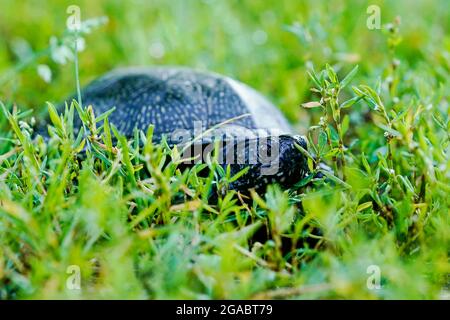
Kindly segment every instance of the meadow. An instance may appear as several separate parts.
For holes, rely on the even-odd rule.
[[[447,1],[248,1],[195,0],[181,1],[25,1],[3,0],[0,5],[0,299],[445,299],[449,299],[450,199],[450,160],[449,87],[450,65],[449,10]],[[214,184],[226,188],[233,178],[213,161],[183,171],[177,166],[178,149],[152,142],[152,127],[128,140],[110,124],[95,125],[108,116],[93,113],[91,108],[69,100],[65,109],[56,106],[93,79],[114,68],[132,65],[184,65],[228,75],[254,87],[278,106],[298,133],[308,137],[308,150],[301,150],[307,158],[311,174],[287,191],[274,184],[264,193],[239,194],[232,189],[212,202],[210,196]],[[76,4],[81,10],[82,29],[76,34],[67,29],[68,7]],[[85,136],[74,134],[73,114],[79,112],[90,135]],[[49,141],[35,133],[49,114]],[[321,162],[332,168],[318,178]],[[211,168],[208,177],[197,174],[206,165]]]

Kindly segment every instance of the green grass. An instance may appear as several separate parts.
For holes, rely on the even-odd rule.
[[[324,162],[335,171],[324,179],[304,180],[288,191],[272,185],[265,194],[252,193],[248,198],[230,191],[213,203],[207,199],[214,182],[226,187],[231,178],[213,162],[182,172],[177,167],[178,150],[152,143],[152,128],[127,142],[109,123],[98,128],[93,110],[69,103],[60,116],[51,103],[47,108],[45,101],[58,102],[77,90],[73,60],[61,65],[48,43],[53,35],[71,50],[74,38],[65,31],[66,3],[4,0],[0,12],[0,207],[0,298],[136,298],[140,299],[183,298],[201,299],[248,298],[448,299],[450,265],[448,258],[450,239],[449,83],[450,67],[449,14],[446,1],[404,1],[380,2],[383,29],[368,30],[366,8],[370,3],[354,1],[334,5],[316,1],[291,1],[281,5],[276,1],[167,1],[101,2],[80,1],[82,20],[107,15],[109,22],[83,35],[87,46],[78,56],[81,85],[115,67],[127,65],[182,64],[227,74],[252,85],[280,106],[297,131],[310,139],[307,154],[311,171],[320,171],[319,162]],[[33,131],[48,109],[51,115],[53,137],[48,141],[34,137]],[[74,135],[71,120],[76,111],[83,116],[86,135]],[[77,266],[81,272],[81,290],[70,290],[70,266]],[[37,65],[48,65],[53,75],[49,84],[37,74]],[[368,289],[374,268],[380,271],[381,289]],[[197,173],[207,164],[212,174],[204,178]]]

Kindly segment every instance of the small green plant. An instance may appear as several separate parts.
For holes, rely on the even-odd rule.
[[[444,30],[449,11],[435,11],[426,1],[418,3],[424,18],[414,17],[427,33],[403,25],[400,33],[398,20],[380,32],[362,29],[356,14],[361,2],[350,2],[347,8],[328,13],[326,2],[291,2],[288,10],[272,1],[235,6],[232,2],[192,3],[180,10],[180,2],[142,2],[140,6],[82,1],[87,11],[105,10],[112,17],[108,29],[95,37],[75,68],[81,79],[75,81],[72,68],[57,68],[61,61],[73,62],[74,39],[71,33],[51,41],[50,47],[22,59],[13,60],[14,54],[0,54],[0,67],[10,71],[2,72],[0,114],[0,299],[38,298],[235,299],[317,299],[440,299],[448,297],[449,252],[450,162],[449,86],[450,70],[448,38]],[[271,185],[265,193],[242,194],[226,189],[234,177],[212,157],[207,162],[184,169],[180,166],[182,150],[163,142],[153,143],[153,126],[127,140],[107,118],[115,108],[101,115],[78,99],[58,109],[48,102],[48,140],[35,133],[36,114],[27,108],[54,97],[63,97],[84,82],[114,66],[139,63],[191,64],[236,76],[274,97],[296,126],[308,128],[308,150],[298,149],[308,157],[311,174],[288,191]],[[6,44],[13,43],[16,33],[37,35],[28,40],[31,48],[45,47],[53,30],[44,28],[50,19],[23,16],[0,11],[0,25]],[[33,65],[47,65],[53,73],[49,84],[36,76]],[[67,284],[72,270],[80,270],[81,291]],[[193,18],[188,33],[176,27],[185,15]],[[12,8],[26,12],[26,2],[3,0]],[[158,41],[159,58],[148,55],[149,42]],[[371,270],[380,270],[379,286],[370,286]],[[281,25],[292,22],[296,37],[281,31]],[[383,6],[383,16],[396,15],[397,6]],[[46,4],[52,14],[60,10],[54,2]],[[329,60],[322,71],[313,71],[311,65],[320,65]],[[81,128],[72,126],[75,115],[81,118]],[[48,70],[41,66],[40,75],[49,80]],[[299,108],[290,108],[300,101],[312,101]],[[399,2],[406,15],[410,2]],[[209,198],[213,191],[219,191],[215,202]],[[261,44],[262,30],[270,36]],[[42,32],[36,33],[36,25],[42,26]]]
[[[319,130],[317,148],[315,143],[311,144],[316,155],[315,169],[323,158],[331,157],[336,173],[341,172],[343,178],[345,174],[345,154],[346,148],[344,142],[344,137],[349,125],[349,120],[348,116],[341,119],[342,110],[350,107],[362,98],[356,96],[342,103],[339,100],[341,90],[347,86],[356,74],[358,67],[357,65],[341,82],[335,71],[327,64],[325,70],[317,74],[312,70],[308,73],[314,83],[314,87],[310,90],[320,95],[320,102],[312,102],[301,104],[305,108],[322,108],[324,113],[320,120],[319,124],[310,128],[310,130]]]

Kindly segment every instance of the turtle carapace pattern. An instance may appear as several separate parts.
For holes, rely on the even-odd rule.
[[[146,130],[149,124],[154,124],[154,140],[159,140],[164,134],[169,138],[177,128],[190,131],[194,137],[194,130],[200,123],[205,130],[225,121],[236,118],[229,124],[234,128],[249,129],[250,135],[255,129],[274,130],[279,134],[292,132],[289,125],[279,110],[252,88],[230,78],[207,72],[203,72],[181,67],[142,67],[117,69],[99,78],[86,87],[82,92],[82,101],[85,106],[93,104],[96,115],[100,115],[113,107],[117,108],[109,117],[110,122],[114,124],[123,135],[132,136],[134,128]]]
[[[235,158],[241,161],[224,161],[223,166],[230,166],[233,174],[250,165],[248,172],[233,183],[230,187],[237,190],[260,189],[271,183],[276,182],[287,187],[303,178],[307,172],[306,159],[295,145],[306,148],[306,141],[301,137],[293,134],[290,126],[279,110],[258,92],[246,85],[228,77],[213,73],[200,71],[184,67],[134,67],[116,69],[93,81],[82,90],[82,101],[84,106],[92,105],[95,114],[99,115],[115,107],[114,112],[109,115],[109,121],[117,127],[118,131],[128,137],[133,137],[135,128],[146,131],[149,125],[154,125],[153,140],[158,143],[164,135],[170,144],[186,143],[204,132],[209,132],[199,142],[204,144],[218,138],[226,142],[227,151],[232,147]],[[260,151],[277,148],[277,156],[264,159],[258,154],[252,157],[252,150]],[[75,127],[81,126],[80,119],[75,119]],[[250,148],[252,141],[257,143],[257,148]],[[264,170],[268,167],[275,167],[276,171]]]

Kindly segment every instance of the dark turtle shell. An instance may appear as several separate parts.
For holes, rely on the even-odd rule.
[[[110,72],[94,81],[82,90],[82,101],[84,106],[92,105],[97,116],[113,107],[117,108],[109,117],[110,122],[114,124],[123,135],[132,136],[135,127],[145,131],[150,124],[154,124],[154,139],[157,143],[163,135],[167,136],[169,141],[179,141],[183,132],[193,137],[208,129],[227,121],[232,121],[221,129],[221,134],[248,138],[257,132],[260,136],[265,132],[271,135],[290,134],[291,129],[288,123],[279,110],[258,92],[244,84],[230,78],[217,74],[180,67],[137,67],[118,69]]]
[[[229,188],[245,192],[249,189],[262,190],[270,183],[277,183],[286,187],[292,186],[306,175],[308,171],[306,157],[298,150],[298,146],[306,148],[306,142],[302,137],[293,134],[288,123],[279,110],[260,94],[253,89],[233,79],[213,73],[203,72],[181,67],[141,67],[120,69],[110,72],[94,81],[82,90],[82,106],[92,106],[97,116],[115,107],[115,111],[109,115],[109,121],[117,127],[118,131],[128,137],[133,137],[135,128],[146,131],[149,125],[154,124],[153,140],[158,143],[165,135],[169,144],[187,144],[183,149],[183,165],[190,165],[195,162],[206,160],[213,147],[219,147],[218,160],[221,165],[230,169],[232,176],[246,168],[247,172],[230,184]],[[80,119],[76,117],[74,127],[80,128]],[[200,136],[202,140],[197,140],[191,145],[191,140]]]

